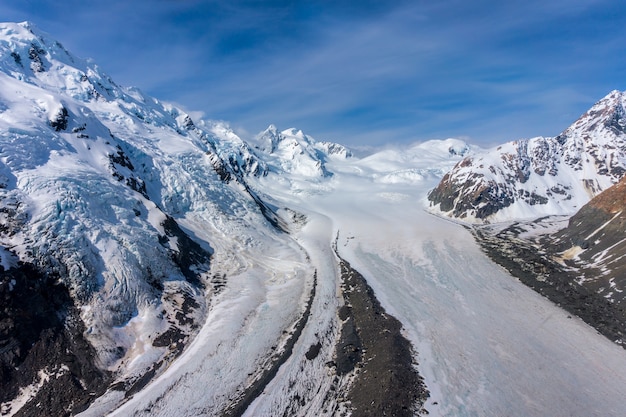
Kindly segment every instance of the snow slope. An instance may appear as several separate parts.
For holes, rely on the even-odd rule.
[[[207,320],[226,311],[232,293],[247,292],[250,297],[242,301],[238,323],[251,322],[256,311],[267,324],[266,338],[249,348],[250,360],[258,365],[269,345],[281,342],[282,331],[292,325],[299,315],[313,273],[302,257],[302,250],[270,223],[271,213],[245,185],[244,176],[263,175],[268,167],[254,156],[253,151],[224,124],[191,120],[182,110],[146,96],[138,90],[119,87],[97,67],[66,52],[61,45],[28,23],[0,25],[0,199],[3,226],[0,231],[3,265],[17,265],[17,259],[59,279],[58,285],[67,286],[86,328],[85,336],[98,353],[92,360],[113,374],[112,389],[104,398],[114,408],[127,390],[139,390],[145,377],[161,373]],[[20,356],[18,345],[10,345],[1,352],[13,358]],[[223,333],[227,345],[240,334],[240,330]],[[233,384],[243,384],[247,376],[243,372]]]

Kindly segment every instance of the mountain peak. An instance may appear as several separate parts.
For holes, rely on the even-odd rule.
[[[266,130],[257,135],[257,139],[260,143],[259,149],[269,153],[274,153],[278,147],[283,146],[281,143],[290,142],[289,148],[299,148],[308,146],[315,142],[311,138],[304,134],[302,130],[294,128],[290,128],[279,132],[275,125],[271,124]]]
[[[15,59],[15,56],[11,53],[19,53],[25,46],[32,47],[37,49],[36,54],[29,50],[29,58],[34,59],[34,55],[46,55],[65,62],[69,61],[70,63],[75,64],[80,61],[66,50],[61,43],[55,40],[49,35],[41,30],[28,20],[20,23],[0,23],[0,48],[7,52]]]
[[[278,132],[277,128],[274,124],[270,124],[266,130],[262,133],[268,133],[277,134]]]
[[[604,133],[622,133],[626,132],[626,118],[625,114],[626,100],[626,94],[617,90],[613,90],[595,104],[558,137],[569,136],[574,136],[593,131],[597,133],[604,131]]]
[[[302,130],[295,128],[290,128],[283,131],[282,130],[282,134],[286,136],[293,136],[304,139],[306,138],[308,141],[308,138],[304,133]]]
[[[541,137],[510,142],[481,154],[466,158],[455,167],[430,194],[429,198],[438,209],[453,217],[465,218],[472,221],[481,220],[499,221],[514,218],[525,218],[556,214],[572,214],[591,198],[618,181],[626,171],[626,128],[625,93],[614,90],[599,101],[562,133],[554,138]]]
[[[270,124],[267,129],[257,135],[256,139],[258,143],[257,148],[263,152],[272,153],[275,151],[278,143],[281,139],[281,135],[274,124]]]
[[[15,37],[25,39],[31,37],[36,37],[35,32],[40,32],[36,25],[29,21],[18,22],[20,23],[10,22],[0,22],[0,32],[1,36],[13,35]]]
[[[97,100],[108,100],[125,96],[124,92],[109,77],[88,61],[74,56],[64,48],[62,44],[40,30],[33,24],[29,22],[19,23],[0,23],[0,72],[5,74],[12,78],[56,92],[67,92],[74,98],[82,101]]]

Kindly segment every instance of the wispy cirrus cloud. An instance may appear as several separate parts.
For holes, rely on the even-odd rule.
[[[227,120],[246,131],[255,132],[272,123],[285,128],[295,126],[315,136],[355,144],[412,141],[437,137],[463,136],[482,143],[494,143],[521,137],[557,134],[597,100],[612,89],[624,89],[626,6],[612,0],[526,1],[500,2],[489,0],[470,2],[458,0],[369,2],[337,1],[214,1],[184,0],[120,1],[92,4],[71,0],[51,6],[46,1],[10,0],[0,3],[0,13],[14,20],[32,20],[80,56],[91,56],[121,84],[136,85],[158,98],[184,104],[189,109],[202,111],[207,117]]]

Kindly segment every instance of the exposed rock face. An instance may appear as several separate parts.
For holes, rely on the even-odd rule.
[[[560,253],[560,261],[577,272],[577,281],[618,305],[622,305],[626,296],[626,248],[626,177],[617,184],[601,193],[594,198],[570,219],[567,227],[556,234],[552,242],[558,249]]]
[[[85,409],[95,396],[101,395],[110,381],[111,375],[97,367],[96,352],[83,336],[85,329],[67,288],[53,276],[43,273],[31,264],[20,264],[8,270],[0,267],[0,364],[0,414],[5,415],[17,412],[23,416],[46,415],[62,416],[75,414]],[[21,401],[26,403],[22,408]]]
[[[554,138],[539,137],[506,143],[483,154],[468,157],[458,163],[428,196],[434,207],[448,216],[473,221],[496,221],[517,218],[530,218],[554,214],[572,214],[592,197],[617,182],[626,171],[626,119],[625,115],[626,93],[613,91],[578,119],[572,126]]]

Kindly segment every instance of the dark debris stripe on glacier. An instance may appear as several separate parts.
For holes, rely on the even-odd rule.
[[[355,377],[346,395],[355,416],[410,416],[425,413],[424,405],[429,396],[429,392],[422,377],[418,373],[414,359],[415,353],[412,345],[402,334],[402,325],[397,319],[386,312],[363,276],[346,261],[340,258],[341,286],[345,304],[339,311],[339,318],[343,321],[340,338],[336,347],[336,370],[339,375],[354,372]]]

